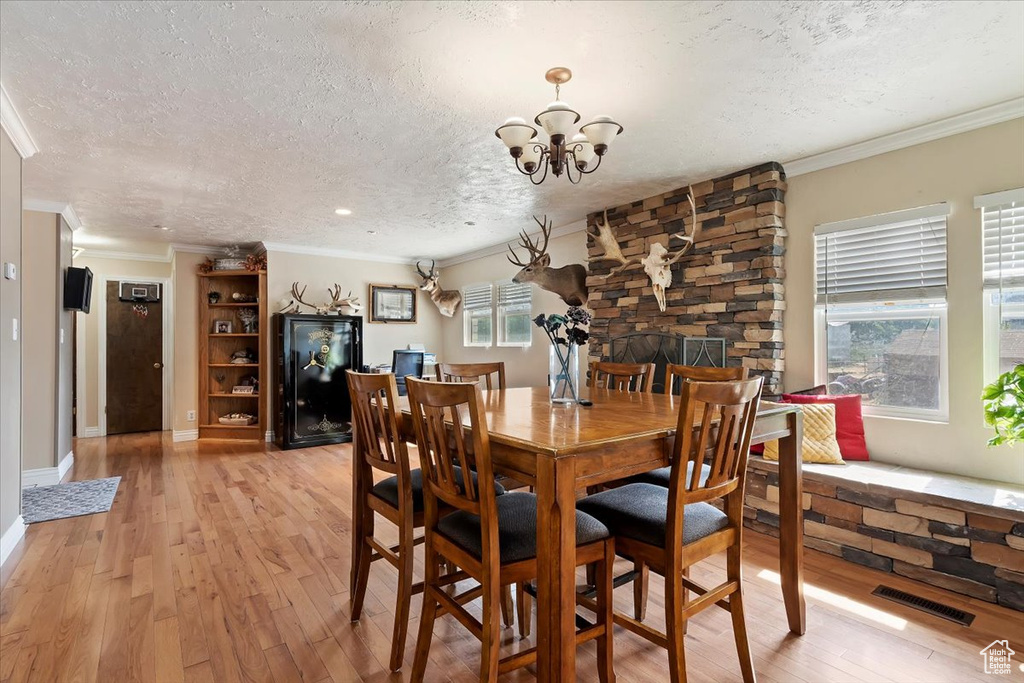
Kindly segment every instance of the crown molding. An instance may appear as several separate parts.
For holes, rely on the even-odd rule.
[[[87,247],[83,247],[77,256],[85,255],[89,258],[96,258],[118,260],[170,263],[173,252],[169,249],[165,254],[142,253],[119,251],[111,251]]]
[[[27,210],[59,214],[64,218],[73,232],[82,228],[83,226],[81,221],[74,210],[72,205],[68,203],[57,202],[45,200],[25,199],[23,203],[23,209]]]
[[[326,256],[363,261],[410,265],[414,264],[414,259],[376,254],[371,254],[338,249],[303,246],[272,242],[261,242],[262,245],[267,252],[278,252],[307,255]]]
[[[176,243],[172,243],[168,249],[172,252],[178,252],[193,253],[197,254],[223,256],[224,252],[224,248],[204,245],[199,245]]]
[[[503,242],[455,256],[440,260],[436,266],[440,267],[448,267],[485,257],[503,253],[507,250],[508,242]],[[586,218],[552,229],[549,239],[555,239],[586,230]]]
[[[39,151],[38,146],[32,137],[13,104],[5,88],[0,83],[0,127],[7,133],[19,154],[23,159],[31,157]]]
[[[787,178],[859,160],[1004,122],[1024,116],[1024,96],[1001,103],[912,128],[818,154],[783,163]]]

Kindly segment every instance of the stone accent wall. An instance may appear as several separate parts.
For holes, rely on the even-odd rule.
[[[744,365],[765,378],[765,393],[780,393],[784,359],[782,317],[785,309],[783,256],[785,249],[785,172],[780,164],[772,162],[693,185],[700,230],[694,249],[673,266],[673,283],[666,295],[666,311],[660,312],[646,273],[639,265],[611,277],[605,277],[617,264],[610,261],[591,261],[588,269],[589,307],[594,312],[589,355],[609,360],[610,339],[630,332],[650,330],[700,337],[724,337],[727,341],[728,366]],[[692,230],[686,187],[608,210],[608,220],[626,257],[644,257],[652,243],[659,242],[673,252],[684,244],[671,235]],[[603,253],[592,234],[587,239],[591,259]],[[603,217],[601,212],[588,215],[588,225],[594,225]]]
[[[1024,513],[985,506],[983,513],[980,506],[909,492],[872,486],[870,490],[854,481],[838,483],[804,471],[804,546],[865,566],[903,576],[935,586],[1024,612]],[[753,530],[778,537],[779,518],[777,466],[752,457],[748,471],[746,489],[745,525]]]

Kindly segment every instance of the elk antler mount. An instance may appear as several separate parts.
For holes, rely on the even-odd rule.
[[[301,306],[306,306],[313,309],[317,315],[329,315],[333,313],[344,314],[346,308],[349,312],[357,313],[363,308],[358,297],[352,295],[351,290],[346,297],[341,297],[342,287],[336,283],[327,290],[331,298],[331,302],[319,303],[310,303],[302,298],[305,294],[307,286],[303,286],[300,291],[298,282],[294,282],[291,289],[291,300],[284,304],[281,312],[290,312],[295,313],[299,312]]]
[[[508,248],[511,254],[507,256],[508,261],[522,269],[511,279],[516,283],[532,282],[542,289],[555,293],[569,306],[580,306],[586,303],[588,296],[588,289],[586,285],[586,268],[580,264],[572,264],[557,268],[551,268],[547,247],[553,223],[548,223],[546,214],[543,221],[533,217],[541,229],[541,234],[536,241],[532,240],[525,230],[520,233],[518,246],[526,249],[529,255],[526,260],[522,260],[510,244]]]
[[[699,231],[692,185],[688,190],[688,200],[691,209],[692,221],[691,233],[687,235],[684,231],[670,236],[686,243],[674,252],[670,252],[667,247],[659,242],[652,242],[644,258],[625,257],[607,218],[607,209],[604,213],[602,221],[595,224],[596,233],[588,225],[588,232],[602,249],[602,254],[589,258],[590,262],[613,261],[618,263],[605,277],[611,277],[629,268],[642,266],[651,283],[654,295],[662,312],[666,311],[666,301],[665,292],[672,284],[672,275],[671,266],[677,262],[693,248]]]

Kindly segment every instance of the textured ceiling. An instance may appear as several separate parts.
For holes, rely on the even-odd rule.
[[[89,233],[114,238],[216,244],[261,240],[403,256],[448,257],[511,238],[541,213],[563,226],[593,210],[655,194],[721,172],[769,160],[794,159],[1004,101],[1024,93],[1024,3],[926,2],[437,3],[167,2],[52,3],[5,0],[0,6],[0,78],[42,150],[25,164],[26,198],[71,202]],[[531,118],[554,97],[542,74],[556,64],[571,67],[576,75],[561,93],[585,118],[607,113],[626,126],[599,171],[573,187],[563,177],[535,187],[517,173],[493,130],[510,114]],[[354,210],[349,218],[334,216],[336,206]]]

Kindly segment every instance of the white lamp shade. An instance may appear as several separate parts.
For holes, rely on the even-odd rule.
[[[529,140],[535,137],[537,133],[536,129],[526,123],[524,119],[517,117],[512,117],[505,121],[506,122],[495,131],[496,136],[500,138],[509,149],[516,147],[524,147]]]
[[[608,146],[615,136],[622,132],[623,128],[609,117],[605,116],[598,116],[580,129],[594,146],[601,145]]]
[[[541,126],[549,136],[559,135],[568,136],[574,126],[580,119],[579,114],[571,109],[568,105],[560,101],[556,101],[549,104],[545,111],[538,115],[534,122]]]
[[[539,164],[543,152],[547,147],[541,143],[535,142],[528,142],[524,145],[522,155],[519,160],[524,167],[528,163]]]
[[[582,162],[589,164],[595,155],[594,147],[583,133],[577,133],[573,137],[571,142],[567,145],[567,149],[573,153],[577,162]]]

